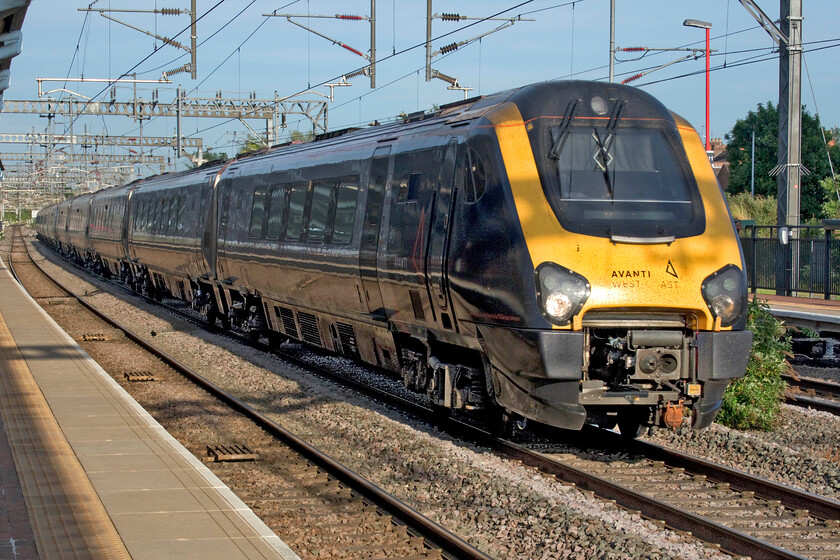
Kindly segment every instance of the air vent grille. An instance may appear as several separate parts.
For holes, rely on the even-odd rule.
[[[342,353],[347,356],[352,358],[359,359],[360,355],[354,330],[352,325],[338,322],[336,324],[342,348]]]
[[[306,313],[300,312],[298,314],[298,318],[301,328],[302,338],[307,343],[319,346],[323,346],[321,339],[316,316]]]
[[[294,317],[294,314],[292,310],[287,308],[275,306],[275,313],[278,318],[280,318],[283,324],[284,332],[287,336],[296,339],[300,339]]]

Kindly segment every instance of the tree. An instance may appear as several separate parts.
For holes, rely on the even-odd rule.
[[[751,135],[755,130],[755,194],[769,197],[777,195],[777,179],[768,174],[777,165],[778,123],[778,107],[768,100],[766,105],[760,103],[755,111],[750,111],[745,119],[739,119],[730,133],[725,136],[728,146],[728,159],[730,163],[730,192],[749,192],[751,167]],[[802,177],[800,205],[803,221],[821,219],[825,191],[820,185],[821,180],[831,175],[818,117],[812,116],[803,107],[802,118],[802,163],[811,173]],[[832,162],[840,153],[838,146],[832,148]],[[826,141],[832,138],[832,131],[826,130]]]
[[[294,143],[299,143],[312,141],[314,139],[314,135],[312,131],[305,132],[305,133],[298,130],[291,130],[289,134],[290,140]]]
[[[241,144],[238,153],[239,155],[246,154],[257,151],[265,147],[265,144],[263,140],[251,134],[249,134],[245,141]]]
[[[823,205],[823,217],[829,219],[840,219],[840,179],[834,180],[830,177],[828,177],[820,182],[821,186],[824,190],[825,198]]]

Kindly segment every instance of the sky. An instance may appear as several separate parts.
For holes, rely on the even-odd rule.
[[[150,101],[155,89],[160,102],[172,101],[178,84],[192,97],[270,98],[301,93],[300,98],[325,100],[330,91],[324,85],[367,64],[361,57],[280,17],[263,17],[268,13],[301,15],[295,21],[363,53],[370,49],[370,25],[366,22],[304,17],[337,14],[370,15],[370,0],[199,0],[197,80],[184,73],[172,76],[172,84],[136,84],[137,96]],[[685,18],[711,22],[711,137],[720,138],[760,103],[778,102],[778,57],[769,36],[737,0],[616,0],[615,42],[618,48],[697,49],[696,57],[685,51],[617,52],[615,67],[616,81],[664,65],[631,83],[656,97],[705,135],[705,30],[682,25]],[[469,95],[487,94],[545,80],[564,79],[607,80],[609,59],[609,0],[526,0],[433,1],[433,13],[457,13],[470,18],[522,18],[512,25],[433,59],[432,67],[471,88]],[[6,100],[38,99],[37,78],[114,78],[136,71],[138,79],[159,79],[163,71],[189,62],[186,53],[140,32],[77,8],[141,10],[189,7],[189,0],[32,0],[23,25],[23,51],[11,64],[11,85],[4,95]],[[351,87],[337,87],[328,107],[329,129],[358,126],[463,99],[464,92],[448,90],[445,81],[425,81],[426,2],[419,0],[377,0],[376,5],[376,90],[364,76],[350,79]],[[802,100],[810,114],[818,112],[824,127],[840,127],[840,63],[840,0],[802,0],[805,61],[809,73],[803,73]],[[203,138],[204,148],[234,154],[249,131],[238,121],[184,119],[184,134]],[[506,21],[432,21],[432,50],[487,33]],[[112,17],[158,35],[172,37],[189,26],[189,17],[140,13],[110,13]],[[75,120],[75,133],[138,135],[138,123],[126,117],[85,117]],[[3,113],[0,117],[0,133],[18,133],[47,130],[45,117]],[[44,82],[44,91],[63,87],[81,96],[107,101],[112,95],[102,83]],[[174,136],[176,119],[162,117],[144,122],[144,135]],[[308,121],[291,115],[280,141],[292,130],[309,131]],[[779,19],[779,0],[757,0],[758,5],[774,20]],[[124,102],[134,97],[134,84],[117,84],[116,99]],[[53,124],[56,132],[66,132],[70,119],[59,117]],[[8,144],[1,151],[23,151],[24,145]],[[153,154],[173,156],[170,148],[159,148]],[[262,121],[248,121],[257,131],[266,128]],[[175,39],[189,45],[189,30]],[[156,169],[137,169],[142,176]]]

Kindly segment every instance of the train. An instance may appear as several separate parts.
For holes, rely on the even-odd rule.
[[[647,425],[707,427],[714,420],[729,382],[745,374],[753,337],[746,327],[748,301],[744,261],[734,223],[696,129],[645,91],[619,84],[576,80],[544,82],[441,106],[435,111],[404,115],[396,122],[322,134],[310,142],[281,144],[252,154],[76,196],[40,210],[35,225],[39,237],[62,254],[150,296],[180,298],[213,323],[279,344],[290,338],[391,372],[442,412],[480,410],[512,430],[528,421],[576,431],[588,423],[634,436]]]

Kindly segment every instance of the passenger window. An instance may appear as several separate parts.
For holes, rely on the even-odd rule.
[[[358,179],[354,177],[352,180],[342,180],[337,189],[335,216],[333,232],[331,242],[337,244],[349,244],[352,239],[357,202],[358,192]]]
[[[162,218],[165,210],[165,200],[162,199],[155,205],[154,220],[151,233],[156,234],[160,232]]]
[[[137,228],[143,231],[148,231],[149,225],[148,223],[149,219],[149,206],[148,201],[144,200],[139,204],[140,207],[138,213],[138,223]]]
[[[149,204],[149,234],[156,234],[158,231],[163,204],[163,200],[157,199],[150,199]]]
[[[288,215],[286,230],[285,235],[285,240],[292,241],[298,241],[302,232],[305,207],[307,192],[307,183],[292,184],[289,191],[287,216]]]
[[[325,239],[330,207],[330,202],[332,190],[335,180],[331,179],[314,182],[309,222],[307,233],[307,240],[311,242],[320,242]]]
[[[186,195],[181,195],[178,197],[179,201],[178,211],[176,221],[177,219],[177,232],[182,233],[186,229],[184,221],[184,217],[186,209],[187,200],[186,199]]]
[[[267,194],[266,187],[261,186],[255,188],[254,192],[249,231],[249,237],[254,238],[260,238],[262,235],[265,216]]]
[[[170,203],[170,207],[168,223],[166,232],[169,234],[172,234],[176,232],[180,205],[180,196],[176,196],[171,199]]]
[[[284,204],[286,191],[283,186],[278,185],[271,188],[269,198],[268,221],[266,232],[266,238],[273,240],[279,239],[282,229],[283,217],[285,206]]]

